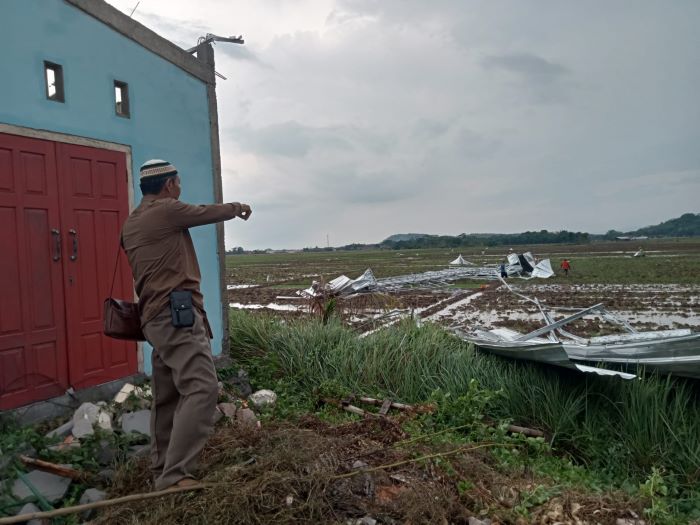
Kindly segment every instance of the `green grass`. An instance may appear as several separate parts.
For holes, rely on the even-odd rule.
[[[638,258],[619,256],[574,255],[569,258],[572,268],[568,277],[559,274],[547,280],[546,283],[593,284],[597,283],[606,284],[700,284],[700,256],[692,253],[682,255],[660,255]],[[552,259],[553,268],[558,272],[558,263]]]
[[[471,346],[430,324],[420,329],[409,323],[386,329],[364,339],[357,338],[355,333],[334,321],[325,326],[311,319],[283,323],[267,317],[235,311],[231,325],[232,355],[249,369],[257,387],[275,388],[307,409],[311,406],[310,393],[318,391],[320,385],[334,385],[340,390],[381,397],[387,396],[410,403],[429,401],[437,392],[454,396],[465,395],[474,380],[483,389],[500,393],[484,406],[487,416],[545,430],[553,450],[586,467],[602,479],[635,488],[660,472],[667,494],[664,503],[672,514],[687,517],[700,512],[698,477],[700,473],[700,408],[696,383],[680,379],[648,376],[641,380],[625,381],[614,378],[591,377],[562,369],[521,362],[513,362],[476,352]]]
[[[229,283],[263,283],[271,281],[308,285],[314,278],[310,274],[319,274],[328,280],[344,274],[354,278],[370,267],[379,278],[446,268],[449,262],[459,254],[478,265],[497,265],[509,251],[502,247],[479,248],[458,249],[406,250],[405,251],[379,250],[251,254],[227,256],[227,270]],[[570,277],[557,276],[545,282],[588,283],[689,283],[700,284],[700,242],[696,240],[647,241],[644,247],[649,256],[641,258],[630,257],[639,246],[628,243],[597,243],[586,245],[547,245],[513,248],[517,252],[531,250],[537,258],[549,258],[556,272],[563,257],[570,258],[572,269]]]

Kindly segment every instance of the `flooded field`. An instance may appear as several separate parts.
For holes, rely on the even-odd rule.
[[[548,307],[583,308],[601,303],[613,314],[627,321],[631,326],[639,331],[680,328],[689,328],[697,330],[700,325],[700,285],[544,285],[538,284],[524,287],[515,285],[514,289],[535,298]],[[542,316],[535,305],[510,292],[505,286],[482,292],[478,292],[431,316],[430,320],[468,330],[478,326],[486,328],[508,327],[525,333],[543,325]],[[619,331],[619,327],[594,316],[587,316],[569,326],[574,334],[584,336],[604,335]],[[563,311],[559,317],[567,315]]]
[[[556,271],[564,256],[571,261],[572,271],[568,277],[558,274],[547,280],[508,279],[515,291],[536,298],[548,307],[583,308],[599,303],[638,330],[681,328],[700,330],[700,241],[687,240],[646,241],[644,258],[634,258],[630,255],[639,248],[629,243],[605,243],[571,246],[557,245],[515,248],[516,252],[529,250],[539,259],[549,258]],[[324,307],[317,302],[297,293],[309,286],[313,280],[326,282],[342,274],[354,279],[369,267],[378,278],[442,269],[458,253],[479,266],[496,268],[507,252],[502,248],[469,248],[450,250],[414,250],[402,252],[385,250],[276,253],[228,257],[228,291],[230,307],[285,316],[313,315]],[[465,329],[505,327],[526,332],[542,326],[542,317],[537,308],[495,281],[465,279],[438,287],[368,294],[338,299],[335,311],[350,325],[361,326],[387,315],[419,317],[424,321]],[[572,332],[581,336],[603,335],[618,332],[620,327],[588,315],[570,326]],[[556,318],[567,315],[554,310]]]

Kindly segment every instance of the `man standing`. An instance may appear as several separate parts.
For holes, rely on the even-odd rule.
[[[131,267],[139,300],[142,328],[146,338],[153,348],[152,360],[151,461],[156,490],[195,483],[194,474],[199,455],[212,429],[213,416],[218,395],[217,378],[211,355],[210,339],[212,335],[203,306],[203,297],[200,291],[201,274],[188,228],[224,221],[238,217],[247,220],[252,211],[247,204],[233,203],[195,206],[178,201],[181,191],[180,178],[175,167],[166,161],[150,160],[140,168],[140,186],[143,196],[141,203],[129,216],[122,229],[122,243]]]
[[[570,263],[568,259],[564,259],[561,264],[560,266],[561,268],[564,272],[567,278],[570,270]]]

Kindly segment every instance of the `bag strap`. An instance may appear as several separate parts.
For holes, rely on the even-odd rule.
[[[117,271],[120,258],[120,252],[123,247],[121,235],[120,236],[119,241],[114,268],[112,283],[110,289],[109,297],[112,297],[115,283],[116,281]]]

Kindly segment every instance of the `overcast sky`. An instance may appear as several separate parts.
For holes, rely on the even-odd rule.
[[[634,229],[700,209],[700,2],[694,0],[622,1],[502,0],[142,0],[133,17],[182,47],[190,47],[205,33],[244,35],[245,45],[216,45],[217,70],[228,78],[217,85],[225,199],[251,203],[254,213],[249,222],[232,221],[226,225],[227,247],[264,248],[325,246],[327,234],[331,245],[377,242],[394,233],[516,232],[541,229],[604,232],[609,229]],[[108,0],[128,15],[137,0]]]

